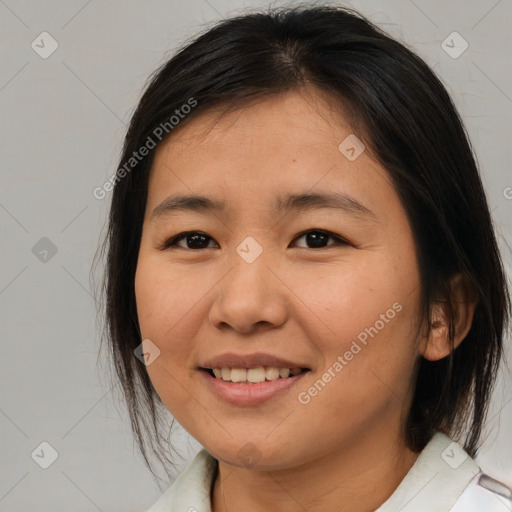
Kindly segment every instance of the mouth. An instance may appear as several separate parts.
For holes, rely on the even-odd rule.
[[[208,389],[222,401],[238,407],[252,407],[259,406],[270,400],[286,399],[289,393],[312,369],[296,367],[292,368],[284,367],[258,366],[250,368],[231,368],[227,367],[217,368],[202,367],[198,368]]]
[[[201,370],[207,373],[212,377],[218,380],[231,383],[237,383],[253,385],[261,383],[292,378],[303,373],[309,372],[310,368],[301,368],[297,367],[291,368],[284,367],[280,368],[273,366],[259,366],[254,368],[230,368],[226,367],[220,368],[201,368]]]

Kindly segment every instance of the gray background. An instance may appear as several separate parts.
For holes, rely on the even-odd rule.
[[[213,0],[163,1],[44,1],[0,0],[0,138],[1,142],[0,217],[2,248],[0,271],[0,308],[2,335],[0,406],[0,511],[143,511],[162,493],[136,451],[119,395],[106,377],[104,365],[97,365],[99,338],[89,273],[111,197],[96,201],[91,192],[115,171],[126,126],[148,75],[172,53],[179,43],[211,22],[241,9],[269,5],[262,1]],[[412,47],[440,75],[460,110],[477,153],[509,276],[511,267],[512,203],[511,145],[512,73],[510,62],[512,14],[512,1],[383,0],[379,1],[355,1],[349,4]],[[512,485],[512,394],[510,374],[503,370],[493,401],[484,447],[477,461],[486,471]],[[30,456],[44,440],[58,452],[58,457],[48,469],[42,469]],[[44,60],[30,45],[45,30],[58,42],[58,49]],[[454,31],[460,33],[470,47],[456,59],[447,54],[441,44]],[[176,468],[180,471],[200,446],[180,429],[176,435],[186,460]],[[45,52],[50,48],[49,39],[45,39]],[[508,362],[512,366],[509,343]]]

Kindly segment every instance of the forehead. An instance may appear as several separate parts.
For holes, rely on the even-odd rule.
[[[229,197],[233,200],[248,201],[273,207],[276,196],[321,188],[325,191],[350,192],[357,195],[370,183],[377,190],[390,181],[387,172],[364,151],[354,159],[349,159],[343,152],[346,140],[356,137],[338,105],[311,91],[301,90],[272,96],[219,116],[220,109],[200,114],[173,134],[158,147],[151,171],[148,202],[152,207],[171,192],[182,195],[202,194]],[[269,193],[273,191],[271,205]]]
[[[203,112],[183,127],[178,126],[178,130],[171,133],[170,137],[157,148],[157,159],[163,153],[170,149],[173,153],[177,153],[220,143],[235,146],[237,142],[243,142],[243,147],[261,145],[288,148],[298,151],[298,144],[294,144],[295,139],[299,139],[308,146],[314,144],[330,145],[333,131],[337,140],[343,133],[352,133],[349,121],[349,109],[330,96],[315,88],[309,87],[266,96],[244,103],[218,105]]]

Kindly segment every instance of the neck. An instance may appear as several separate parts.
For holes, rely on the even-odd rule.
[[[234,510],[251,510],[251,512],[290,512],[300,510],[311,512],[373,512],[388,499],[413,465],[419,455],[408,448],[403,440],[383,437],[374,433],[363,438],[359,437],[348,442],[339,450],[325,454],[300,466],[272,471],[259,471],[227,465],[220,461],[211,496],[212,512],[230,512]]]

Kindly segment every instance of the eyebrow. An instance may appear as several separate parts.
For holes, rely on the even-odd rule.
[[[376,221],[376,215],[369,209],[361,203],[345,193],[333,192],[314,193],[304,192],[305,193],[291,194],[277,197],[274,204],[274,209],[275,213],[283,213],[303,211],[328,208],[341,210],[356,217],[370,217]],[[160,203],[153,211],[150,217],[150,220],[179,211],[194,211],[198,212],[219,211],[223,211],[226,206],[226,202],[200,195],[180,195],[176,196],[170,196]]]

